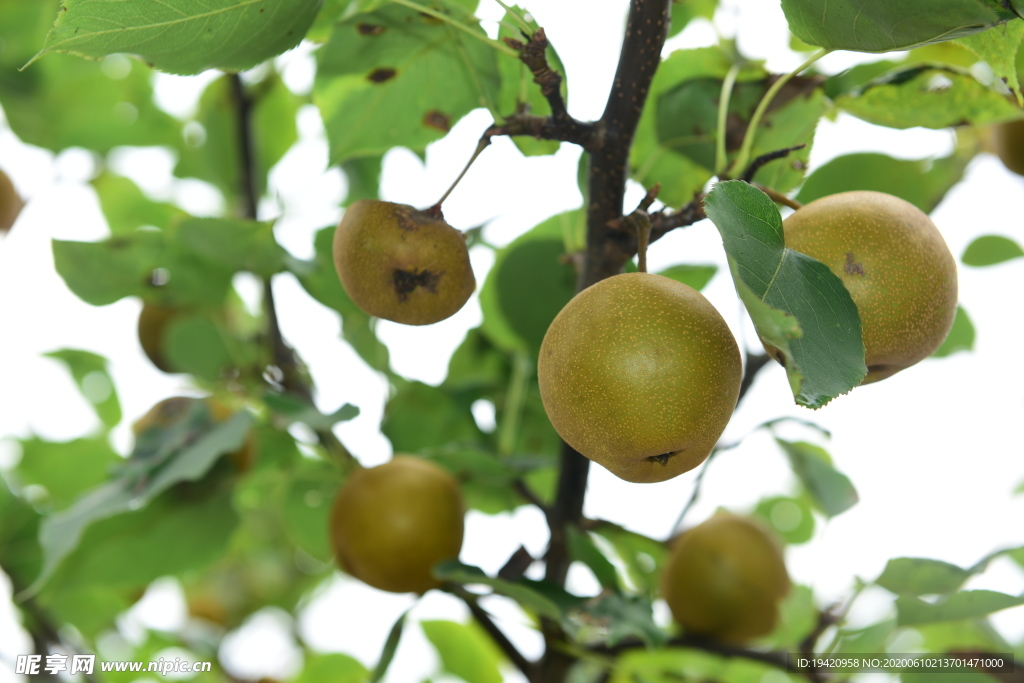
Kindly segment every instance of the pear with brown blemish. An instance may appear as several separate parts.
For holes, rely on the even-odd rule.
[[[418,210],[411,206],[375,200],[360,200],[349,206],[335,232],[333,244],[334,263],[341,282],[352,301],[365,313],[396,322],[412,325],[427,325],[446,319],[462,308],[474,290],[475,283],[464,235],[449,225],[436,213]]]
[[[578,293],[562,310],[549,327],[539,351],[538,378],[542,401],[554,429],[574,449],[626,481],[641,483],[665,481],[697,466],[708,457],[729,421],[737,402],[743,367],[736,342],[724,319],[705,297],[693,288],[664,276],[644,273],[627,273],[608,278]]]
[[[927,215],[911,203],[889,194],[865,191],[852,191],[820,198],[799,209],[784,221],[785,240],[788,247],[822,261],[844,283],[859,311],[868,373],[862,384],[884,379],[930,356],[944,341],[954,321],[958,299],[956,263],[937,228]]]

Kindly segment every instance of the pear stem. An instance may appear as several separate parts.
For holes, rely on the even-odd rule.
[[[486,133],[480,139],[475,151],[461,172],[452,184],[438,201],[426,211],[428,213],[437,217],[441,218],[441,206],[461,181],[475,161],[486,148],[491,144],[491,136]]]
[[[622,219],[621,225],[635,230],[637,237],[638,271],[647,274],[647,250],[650,240],[652,225],[648,210],[655,200],[661,188],[660,183],[656,183],[647,193],[634,212]]]

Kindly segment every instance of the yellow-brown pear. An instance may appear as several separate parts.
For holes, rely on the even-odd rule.
[[[990,129],[988,145],[999,158],[1007,169],[1019,175],[1024,176],[1024,118],[996,125]]]
[[[0,234],[6,233],[12,228],[24,205],[24,202],[18,194],[12,182],[7,174],[0,170]]]
[[[709,636],[725,641],[742,642],[770,633],[778,621],[778,604],[789,591],[791,586],[780,545],[768,530],[754,520],[727,513],[720,513],[676,538],[661,577],[661,592],[675,619],[687,632]]]
[[[143,304],[138,321],[137,330],[140,344],[145,354],[156,367],[166,373],[176,372],[168,361],[165,351],[165,338],[168,327],[174,318],[180,313],[176,310],[166,308],[153,304]]]
[[[360,200],[348,207],[334,234],[333,253],[337,273],[348,295],[359,308],[371,315],[409,325],[427,325],[446,319],[462,308],[476,287],[464,235],[446,223],[440,216],[405,205],[375,200]]]
[[[461,549],[464,530],[464,507],[458,481],[434,464],[412,456],[396,455],[391,461],[376,467],[359,470],[351,474],[336,498],[331,515],[331,542],[340,567],[354,577],[378,589],[393,592],[425,592],[440,585],[430,571],[439,562],[457,558]]]
[[[821,261],[843,281],[859,311],[868,373],[862,384],[884,379],[930,356],[944,341],[954,321],[958,298],[956,263],[937,228],[927,215],[911,203],[889,194],[865,191],[853,191],[822,197],[797,210],[784,221],[785,240],[788,247]]]
[[[736,404],[742,373],[740,353],[734,338],[718,311],[695,289],[667,277],[644,273],[629,273],[608,278],[578,293],[553,320],[539,349],[538,376],[541,397],[549,419],[560,436],[577,451],[626,481],[642,483],[665,481],[697,466],[707,458],[729,421]]]

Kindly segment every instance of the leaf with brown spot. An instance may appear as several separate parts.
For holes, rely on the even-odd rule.
[[[360,35],[367,36],[376,36],[381,34],[386,31],[386,27],[381,25],[373,24],[363,22],[356,25],[356,28]]]
[[[450,131],[451,127],[450,117],[442,112],[435,110],[430,110],[424,117],[423,122],[425,126],[436,128],[445,132]]]
[[[397,70],[392,68],[375,68],[367,77],[367,79],[375,83],[383,83],[393,78],[397,75]]]

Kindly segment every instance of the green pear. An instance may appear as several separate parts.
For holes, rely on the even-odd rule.
[[[633,273],[610,277],[580,292],[562,309],[550,326],[540,347],[538,377],[543,405],[554,428],[571,447],[628,482],[660,482],[695,468],[708,457],[729,421],[737,401],[742,374],[740,351],[725,321],[705,297],[687,285],[657,274]]]

